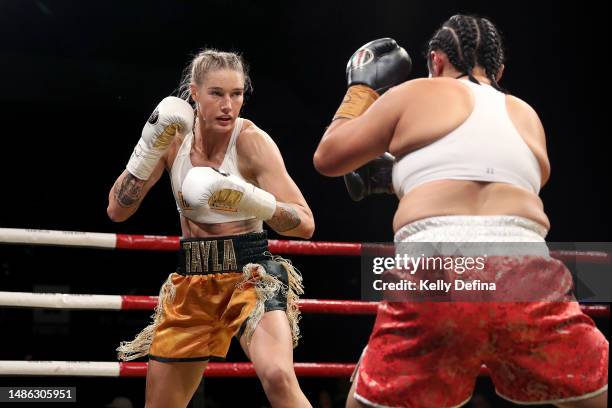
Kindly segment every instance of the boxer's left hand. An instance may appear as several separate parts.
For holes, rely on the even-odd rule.
[[[382,95],[390,88],[408,80],[412,67],[412,62],[410,57],[404,48],[399,46],[394,39],[388,38],[382,38],[370,42],[362,46],[352,55],[347,64],[346,71],[347,87],[355,86],[360,84],[368,87],[375,91],[378,95]]]
[[[186,175],[181,188],[183,197],[187,204],[192,207],[205,206],[218,211],[241,212],[265,221],[271,219],[276,209],[276,199],[273,195],[233,175],[229,175],[211,167],[194,167]]]
[[[334,116],[334,120],[340,118],[352,119],[364,113],[370,105],[374,103],[378,97],[392,87],[408,80],[412,66],[412,62],[408,53],[391,38],[382,38],[368,43],[359,48],[350,58],[346,68],[346,74],[348,90],[343,102]]]

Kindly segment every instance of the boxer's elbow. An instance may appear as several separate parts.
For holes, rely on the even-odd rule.
[[[311,218],[302,223],[302,227],[300,237],[304,239],[311,239],[314,234],[315,229],[315,225],[314,220]]]
[[[315,229],[315,223],[313,214],[310,208],[306,206],[300,215],[300,224],[299,228],[300,232],[299,237],[305,239],[311,239],[314,233]]]
[[[313,164],[316,170],[321,174],[328,177],[335,177],[343,175],[337,172],[335,164],[330,155],[319,149],[315,153],[313,159]]]
[[[279,232],[280,234],[285,236],[306,239],[311,239],[314,233],[315,228],[314,227],[314,222],[302,221],[300,225],[292,230],[283,232]]]
[[[131,213],[128,212],[111,202],[108,206],[107,209],[107,214],[110,220],[117,223],[122,222],[126,220],[130,217]]]
[[[280,225],[276,223],[268,221],[268,225],[273,229],[279,234],[284,236],[291,237],[306,239],[311,239],[314,233],[315,227],[314,219],[311,213],[306,214],[300,210],[299,218],[293,221],[296,224],[288,229],[287,230],[286,225]]]
[[[319,144],[313,156],[313,164],[316,170],[321,174],[328,177],[337,177],[342,176],[347,172],[343,172],[343,159],[340,158],[346,154],[346,148],[348,141],[347,137],[351,133],[347,133],[344,126],[350,120],[346,119],[337,119],[328,127]]]

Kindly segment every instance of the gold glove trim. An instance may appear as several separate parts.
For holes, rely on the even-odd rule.
[[[153,144],[153,147],[157,149],[165,149],[169,146],[173,139],[176,134],[182,130],[182,126],[178,123],[172,123],[164,129],[162,133]]]
[[[231,212],[237,212],[238,210],[236,207],[241,200],[244,194],[238,190],[228,189],[222,189],[217,191],[209,198],[208,203],[210,208],[215,210]]]
[[[379,98],[379,95],[372,89],[364,85],[355,85],[350,87],[347,91],[343,101],[337,111],[333,119],[334,120],[342,118],[352,119],[361,115]]]

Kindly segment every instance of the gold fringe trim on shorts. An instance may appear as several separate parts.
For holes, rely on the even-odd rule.
[[[273,254],[272,259],[275,261],[280,263],[286,270],[288,274],[288,288],[284,288],[287,292],[287,311],[286,311],[292,333],[293,347],[297,346],[300,335],[299,322],[301,318],[301,314],[298,303],[300,295],[304,294],[303,279],[301,273],[292,265],[291,261],[280,256],[274,256]]]
[[[172,275],[171,273],[167,279],[161,287],[157,304],[154,309],[152,317],[152,323],[143,329],[132,341],[126,342],[121,342],[117,350],[119,359],[125,361],[131,360],[148,355],[151,344],[156,330],[163,318],[163,306],[165,302],[173,302],[176,292],[176,288],[171,279]]]
[[[251,338],[265,311],[265,302],[275,296],[279,291],[287,297],[287,306],[286,313],[292,334],[293,347],[297,346],[300,335],[299,322],[301,315],[298,304],[299,296],[304,293],[301,273],[291,264],[291,261],[278,256],[266,253],[273,260],[281,264],[287,272],[288,276],[288,285],[283,284],[275,277],[267,273],[261,264],[248,263],[243,269],[243,279],[238,287],[243,287],[248,284],[255,288],[257,295],[257,302],[247,321],[244,333],[247,343],[250,343]]]

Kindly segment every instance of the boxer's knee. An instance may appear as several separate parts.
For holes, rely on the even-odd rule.
[[[289,391],[296,384],[295,375],[292,369],[277,365],[273,365],[264,368],[259,374],[260,378],[264,387],[267,390],[271,391],[276,394],[277,393],[282,394]]]

